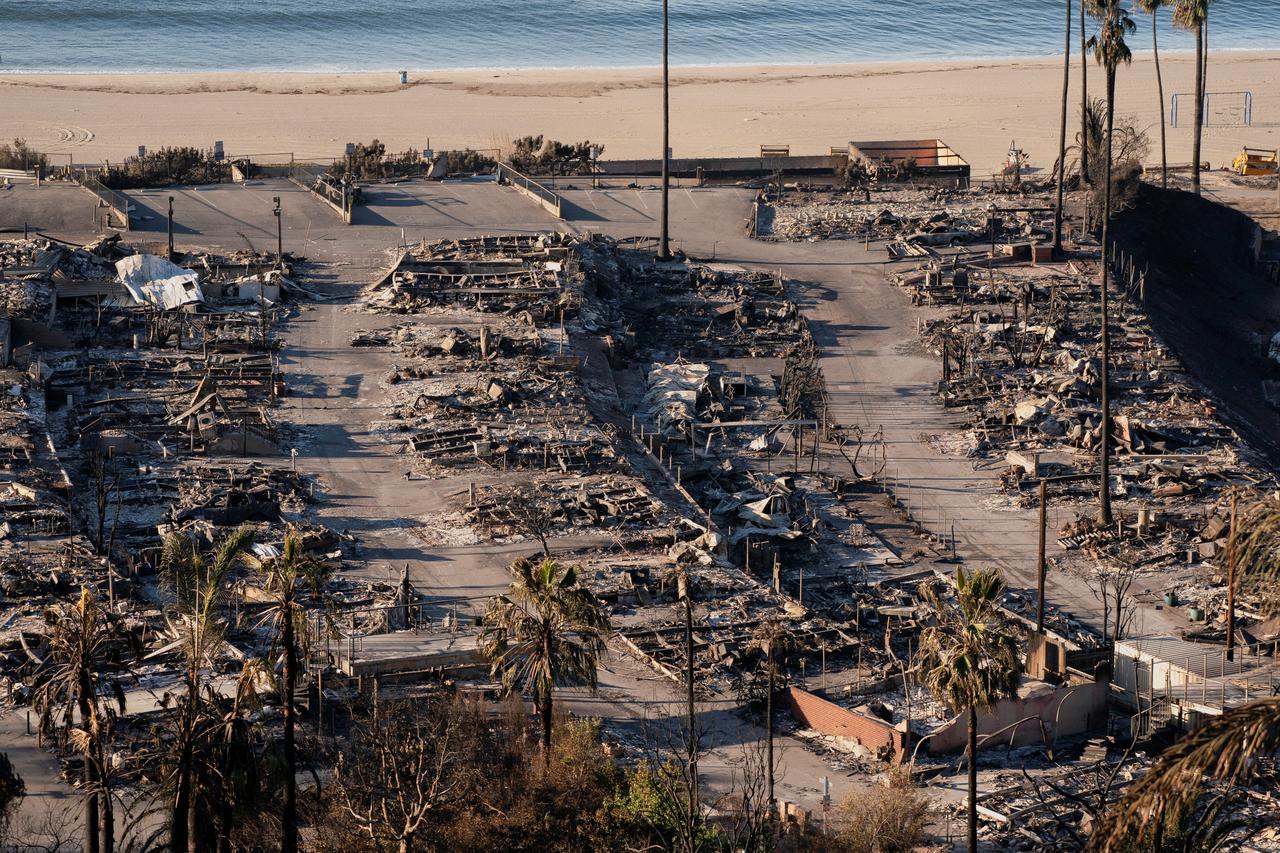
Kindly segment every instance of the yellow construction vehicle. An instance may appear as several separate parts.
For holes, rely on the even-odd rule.
[[[1234,172],[1241,176],[1264,175],[1276,174],[1278,170],[1277,151],[1271,150],[1245,147],[1235,159],[1232,166]]]

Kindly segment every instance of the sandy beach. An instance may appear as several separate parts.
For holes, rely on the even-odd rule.
[[[379,138],[393,150],[431,146],[436,149],[497,147],[518,136],[541,133],[564,140],[588,139],[605,145],[605,158],[656,156],[659,151],[660,77],[657,69],[413,72],[406,87],[390,74],[309,74],[263,73],[118,75],[12,75],[0,77],[0,138],[23,137],[38,148],[87,164],[134,154],[138,146],[189,145],[208,147],[220,139],[233,154],[289,153],[300,159],[329,157],[341,152],[346,142]],[[1000,166],[1013,139],[1030,154],[1032,167],[1051,168],[1056,155],[1062,76],[1061,58],[994,61],[881,63],[859,65],[683,68],[672,71],[672,147],[676,156],[750,154],[761,144],[789,144],[794,154],[819,153],[853,139],[942,137],[984,174]],[[1253,93],[1253,127],[1207,127],[1203,155],[1216,167],[1230,160],[1242,146],[1280,146],[1280,93],[1266,83],[1280,78],[1280,52],[1219,52],[1211,55],[1209,91]],[[1155,64],[1146,52],[1121,72],[1116,110],[1152,132],[1151,162],[1159,162]],[[1162,56],[1166,95],[1192,91],[1192,57],[1184,53]],[[1179,127],[1169,129],[1169,162],[1190,162],[1190,96]],[[1072,124],[1078,122],[1078,57],[1071,76]],[[1102,94],[1102,74],[1090,65],[1090,94]]]

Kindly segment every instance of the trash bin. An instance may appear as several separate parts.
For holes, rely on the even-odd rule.
[[[407,84],[407,71],[403,70],[399,72],[399,81],[401,85]]]

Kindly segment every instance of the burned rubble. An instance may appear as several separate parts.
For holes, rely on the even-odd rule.
[[[4,423],[0,534],[0,695],[24,705],[52,665],[50,643],[70,608],[99,608],[112,625],[109,655],[138,660],[101,677],[118,681],[134,705],[181,683],[184,604],[168,551],[177,546],[194,555],[216,551],[244,524],[253,527],[251,555],[261,563],[280,559],[289,537],[296,537],[308,559],[342,565],[344,537],[311,519],[317,482],[280,461],[280,427],[272,410],[283,391],[275,330],[288,306],[297,260],[256,253],[188,253],[176,264],[127,244],[117,234],[80,247],[42,238],[0,243],[0,289],[9,301],[4,338],[0,418]],[[248,657],[268,655],[271,643],[258,615],[268,599],[263,576],[241,566],[226,579],[235,604],[217,670],[228,673]],[[148,759],[149,722],[157,712],[142,711],[119,719],[119,785],[126,789],[155,772]],[[393,603],[402,590],[347,583],[363,599]],[[57,742],[65,776],[78,779],[84,758]]]
[[[928,256],[933,249],[964,247],[991,241],[992,234],[991,220],[996,219],[995,238],[1000,243],[1018,240],[1052,242],[1052,230],[1043,223],[1041,215],[1052,210],[1034,196],[994,194],[986,188],[958,189],[934,188],[918,189],[889,184],[858,189],[811,187],[770,198],[768,225],[761,227],[758,236],[763,239],[802,241],[853,239],[884,244],[891,257]]]
[[[1146,321],[1142,307],[1143,272],[1118,259],[1118,276],[1123,286],[1111,316],[1112,492],[1119,502],[1117,524],[1100,529],[1088,508],[1097,493],[1096,457],[1100,439],[1097,256],[1084,247],[1064,263],[1035,264],[1024,258],[970,260],[957,256],[898,271],[894,280],[934,317],[921,325],[922,337],[943,366],[938,394],[944,405],[966,413],[970,427],[956,446],[972,459],[999,467],[1002,485],[1016,506],[1034,507],[1038,482],[1046,482],[1049,501],[1061,511],[1072,508],[1078,514],[1056,532],[1067,553],[1060,568],[1087,576],[1098,561],[1121,565],[1140,582],[1133,590],[1158,600],[1166,596],[1213,621],[1223,610],[1220,563],[1225,547],[1225,498],[1231,492],[1263,492],[1276,487],[1275,477],[1217,415],[1216,408]]]

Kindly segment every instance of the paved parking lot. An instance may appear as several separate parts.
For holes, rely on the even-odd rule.
[[[168,196],[175,196],[175,245],[189,244],[230,251],[250,248],[275,251],[274,197],[281,197],[285,251],[346,267],[352,281],[364,281],[371,270],[382,267],[389,249],[401,244],[488,233],[533,233],[567,227],[539,207],[513,190],[484,179],[441,182],[410,182],[364,187],[365,205],[357,208],[353,225],[344,225],[335,211],[310,193],[283,179],[199,187],[128,191],[134,206],[134,238],[165,235]]]
[[[96,197],[79,186],[47,182],[38,188],[33,184],[19,184],[8,187],[0,187],[0,232],[21,234],[24,228],[60,236],[73,233],[90,235],[94,233],[96,211],[98,204]]]
[[[736,187],[706,187],[702,188],[673,188],[669,191],[670,217],[669,228],[674,249],[683,249],[694,255],[708,257],[717,252],[726,232],[732,233],[735,223],[741,223],[744,235],[754,191]],[[616,236],[659,236],[662,192],[656,189],[601,188],[591,189],[557,190],[565,201],[564,214],[577,231],[599,231]]]

